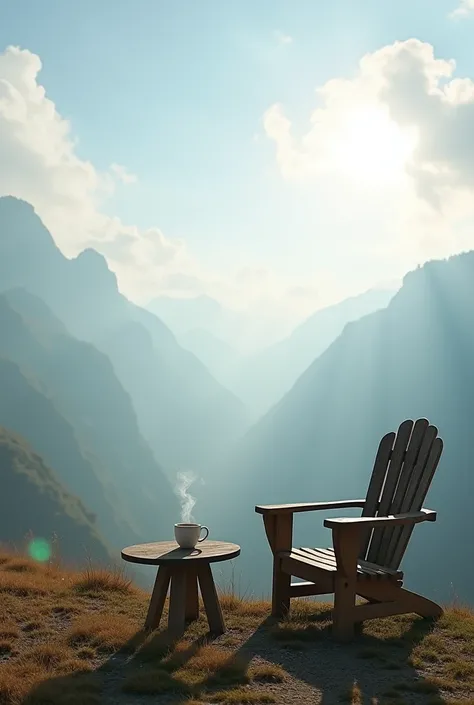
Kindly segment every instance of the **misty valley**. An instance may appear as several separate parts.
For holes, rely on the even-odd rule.
[[[239,560],[216,571],[217,582],[258,598],[270,596],[272,563],[263,524],[253,507],[263,504],[353,499],[365,496],[379,439],[405,419],[427,418],[437,426],[446,447],[425,505],[438,510],[438,522],[415,530],[404,562],[410,589],[429,592],[440,602],[455,598],[474,605],[473,564],[459,557],[469,548],[474,525],[470,505],[473,488],[471,440],[474,411],[474,330],[474,252],[428,263],[407,273],[399,290],[375,289],[314,313],[285,338],[253,352],[237,350],[238,330],[246,323],[210,299],[153,300],[148,308],[138,307],[122,294],[103,256],[90,249],[69,260],[63,255],[30,204],[12,197],[0,198],[0,447],[3,505],[0,521],[0,537],[3,543],[27,548],[33,537],[51,542],[51,551],[75,565],[90,559],[117,564],[121,549],[127,545],[172,539],[174,523],[195,521],[210,527],[210,538],[238,543],[242,550]],[[300,515],[295,520],[295,540],[301,545],[331,547],[331,536],[320,515]],[[153,577],[146,569],[136,568],[134,575],[141,584],[149,586]],[[13,509],[20,497],[23,511]],[[445,571],[437,572],[441,557]]]

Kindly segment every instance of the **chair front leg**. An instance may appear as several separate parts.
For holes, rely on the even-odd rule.
[[[355,625],[356,590],[357,576],[357,564],[361,542],[361,535],[358,527],[342,526],[333,529],[333,544],[335,553],[337,568],[334,585],[335,590],[333,620],[333,633],[335,638],[341,641],[349,641],[354,637]]]
[[[273,573],[272,596],[272,616],[279,618],[283,617],[288,613],[290,606],[290,592],[291,576],[281,570],[281,561],[280,552],[285,551],[290,551],[292,546],[293,520],[293,514],[287,514],[275,515],[271,514],[264,516],[264,521],[266,533],[273,553]]]

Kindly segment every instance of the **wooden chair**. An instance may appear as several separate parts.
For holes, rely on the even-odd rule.
[[[442,614],[442,608],[426,598],[402,588],[403,575],[399,567],[415,524],[424,521],[436,521],[436,512],[421,508],[442,453],[443,443],[437,436],[439,430],[424,419],[418,419],[415,424],[412,420],[403,421],[396,433],[387,433],[380,442],[366,499],[286,505],[257,506],[255,511],[263,515],[265,529],[274,557],[272,601],[272,614],[279,618],[289,611],[291,597],[298,597],[334,593],[333,634],[337,639],[346,640],[353,638],[355,623],[368,619],[413,612],[425,617],[436,617]],[[322,510],[343,509],[350,507],[362,507],[362,517],[325,519],[324,526],[332,529],[333,549],[292,548],[293,514],[300,512]],[[356,595],[368,600],[366,604],[356,604]],[[291,576],[297,577],[306,582],[291,583]]]

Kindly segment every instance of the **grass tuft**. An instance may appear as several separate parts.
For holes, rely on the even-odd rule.
[[[276,664],[267,663],[261,665],[255,666],[251,668],[249,674],[252,681],[274,683],[280,683],[286,680],[288,675],[282,667]]]
[[[350,705],[362,705],[362,692],[357,682],[355,681],[346,691],[341,694],[340,700],[344,702],[350,703]]]
[[[69,630],[67,638],[68,642],[71,646],[89,647],[104,652],[110,652],[124,647],[127,643],[132,645],[129,647],[134,649],[133,644],[133,637],[135,636],[137,627],[135,623],[127,617],[120,615],[87,613],[76,619]]]
[[[125,576],[123,572],[118,569],[111,570],[111,571],[101,568],[88,567],[73,583],[73,587],[77,592],[82,593],[110,592],[127,593],[134,589],[132,585],[132,581]]]

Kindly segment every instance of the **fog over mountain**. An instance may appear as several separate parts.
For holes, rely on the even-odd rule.
[[[180,467],[201,470],[231,442],[239,437],[246,425],[246,415],[242,402],[216,381],[206,367],[191,353],[180,346],[171,332],[156,316],[132,303],[118,291],[116,279],[102,256],[90,248],[71,261],[64,257],[30,205],[17,199],[3,197],[0,201],[0,292],[15,288],[25,288],[42,299],[73,336],[92,344],[109,358],[119,381],[132,400],[140,430],[157,457],[173,478]]]
[[[236,330],[236,341],[234,347],[217,336],[216,331],[222,331],[222,321],[233,314],[208,297],[199,297],[192,299],[174,299],[165,296],[154,300],[149,306],[152,311],[163,312],[163,316],[184,347],[192,351],[208,368],[222,384],[231,390],[245,403],[250,419],[255,422],[289,390],[304,371],[330,344],[342,331],[346,324],[387,305],[396,290],[379,288],[368,291],[317,311],[298,325],[289,335],[270,345],[266,345],[250,354],[239,350]]]

